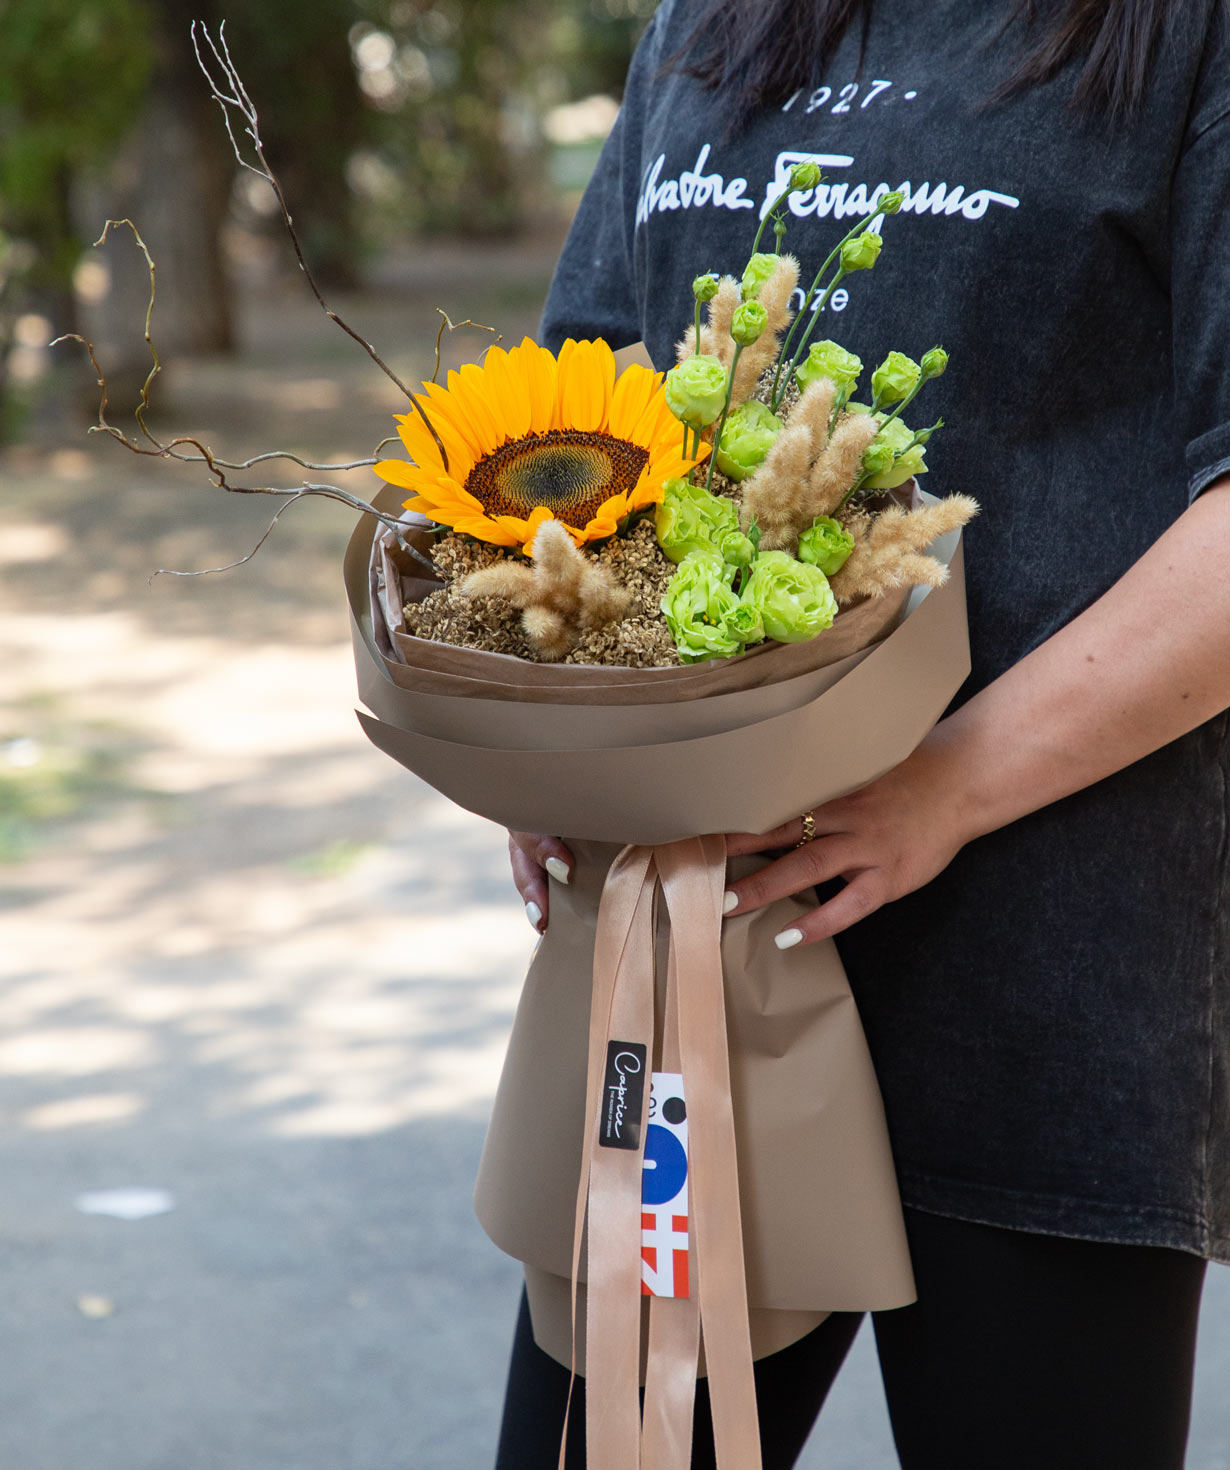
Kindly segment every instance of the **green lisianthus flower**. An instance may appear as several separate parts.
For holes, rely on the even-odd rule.
[[[712,274],[701,274],[694,279],[692,285],[692,292],[695,300],[703,303],[712,300],[717,294],[719,287],[718,281]]]
[[[730,331],[732,339],[739,345],[745,347],[752,345],[763,333],[768,323],[768,315],[764,306],[756,300],[746,300],[733,313]]]
[[[725,405],[727,386],[727,369],[717,357],[706,354],[694,354],[672,368],[665,374],[664,389],[667,405],[678,420],[697,430],[708,426],[720,416]]]
[[[862,360],[829,339],[812,344],[805,359],[801,362],[796,372],[796,379],[801,389],[806,389],[812,382],[822,378],[828,378],[834,383],[839,395],[852,390],[863,367]]]
[[[812,526],[800,534],[798,545],[798,560],[815,566],[828,577],[833,576],[844,564],[854,547],[854,539],[850,532],[831,516],[820,516],[815,519]]]
[[[814,188],[820,181],[822,177],[821,169],[817,163],[811,160],[797,163],[792,167],[789,180],[789,185],[792,192]]]
[[[906,398],[918,384],[922,373],[921,366],[904,354],[892,350],[872,375],[872,390],[877,403],[881,405],[896,403]]]
[[[895,190],[884,195],[880,202],[879,206],[882,212],[887,215],[895,215],[901,208],[904,202],[904,192],[900,190]]]
[[[732,566],[741,564],[725,554],[724,543],[727,538],[741,537],[737,509],[732,501],[682,479],[671,479],[665,482],[664,498],[655,511],[655,527],[659,546],[668,559],[678,564],[688,555],[698,551],[715,552]]]
[[[730,479],[740,481],[752,473],[764,460],[783,427],[783,421],[758,400],[750,399],[731,411],[727,419],[716,454],[717,468]]]
[[[760,290],[778,265],[780,257],[771,253],[757,252],[751,256],[744,271],[741,282],[741,298],[744,302],[758,297]]]
[[[764,624],[758,609],[752,604],[740,599],[735,607],[726,615],[725,624],[727,632],[745,646],[762,642],[765,637]]]
[[[752,567],[750,577],[741,598],[759,612],[767,636],[782,642],[804,642],[831,626],[837,614],[837,605],[825,575],[818,567],[798,560],[783,551],[773,550],[759,553]]]
[[[847,273],[874,267],[882,247],[882,237],[871,229],[843,243],[840,248],[840,257],[842,269]]]
[[[660,605],[683,663],[692,663],[715,657],[726,657],[740,652],[744,643],[727,627],[727,619],[738,608],[739,600],[731,588],[729,570],[716,551],[700,550],[689,553],[679,565],[661,600]]]

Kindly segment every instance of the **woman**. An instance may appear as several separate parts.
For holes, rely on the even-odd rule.
[[[784,947],[836,934],[878,1068],[907,1217],[920,1301],[875,1321],[898,1454],[907,1470],[1112,1466],[1164,1470],[1182,1466],[1203,1263],[1230,1259],[1230,388],[1224,345],[1230,338],[1230,32],[1221,0],[1058,0],[1046,7],[1001,0],[665,0],[633,61],[624,107],[564,250],[544,318],[545,342],[603,334],[615,347],[641,338],[665,367],[698,270],[740,271],[759,209],[800,156],[820,161],[825,183],[792,201],[786,248],[815,264],[882,184],[908,192],[874,273],[831,302],[821,331],[871,360],[944,342],[952,364],[933,400],[949,422],[928,453],[939,486],[978,495],[985,512],[966,537],[973,672],[954,707],[908,761],[866,789],[816,811],[809,843],[801,819],[767,836],[732,835],[731,853],[787,850],[759,873],[732,886],[732,913],[820,884],[824,902],[777,942]],[[756,1365],[766,1467],[792,1465],[857,1324],[834,1315],[808,1337]],[[534,1346],[523,1318],[514,1355],[499,1470],[552,1464],[567,1374]],[[546,868],[566,882],[570,854],[557,839],[513,833],[513,874],[535,924],[549,922]],[[712,1463],[702,1428],[694,1463]]]

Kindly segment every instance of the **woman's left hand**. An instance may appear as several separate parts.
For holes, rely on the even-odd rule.
[[[728,914],[744,913],[838,877],[847,880],[842,890],[775,938],[780,949],[811,943],[835,935],[885,904],[924,885],[944,869],[969,837],[960,831],[957,816],[959,805],[924,744],[910,758],[866,787],[815,809],[815,839],[798,847],[804,829],[801,816],[767,834],[728,834],[729,856],[786,848],[791,849],[764,868],[730,885],[726,901]]]

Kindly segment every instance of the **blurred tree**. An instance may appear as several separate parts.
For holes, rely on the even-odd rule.
[[[358,0],[366,19],[352,30],[352,45],[362,88],[373,106],[387,116],[381,155],[386,169],[404,184],[410,196],[412,224],[423,231],[489,236],[514,232],[524,224],[541,172],[541,147],[534,101],[534,71],[543,60],[543,38],[554,8],[550,0]]]
[[[628,66],[635,46],[657,6],[658,0],[570,0],[569,4],[561,7],[553,29],[550,57],[560,74],[569,100],[595,93],[605,93],[621,99]]]
[[[348,171],[351,158],[371,134],[374,116],[359,87],[348,35],[361,14],[355,0],[298,0],[289,16],[286,0],[247,0],[243,6],[233,6],[226,33],[231,54],[260,115],[267,157],[282,182],[308,262],[322,287],[353,287],[358,281],[360,241]],[[271,228],[281,229],[280,222],[269,216]]]
[[[20,296],[24,307],[47,315],[56,331],[72,330],[75,322],[71,282],[80,247],[70,214],[70,182],[75,173],[104,159],[126,129],[139,106],[151,67],[151,53],[141,0],[0,0],[0,230],[9,238],[5,253],[11,267],[1,274],[10,316]]]

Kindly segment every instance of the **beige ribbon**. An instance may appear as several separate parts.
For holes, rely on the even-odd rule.
[[[613,863],[604,888],[597,924],[588,1063],[586,1133],[576,1207],[572,1271],[574,1370],[577,1298],[582,1232],[587,1228],[586,1442],[587,1470],[687,1470],[691,1455],[691,1420],[700,1332],[704,1334],[718,1470],[761,1470],[747,1302],[720,948],[726,853],[722,836],[706,836],[653,847],[627,847]],[[690,1299],[656,1299],[651,1303],[649,1357],[643,1426],[639,1403],[641,1271],[641,1177],[645,1128],[636,1151],[599,1147],[600,1101],[609,1041],[640,1042],[653,1057],[654,956],[653,895],[659,880],[672,923],[663,1062],[677,1049],[688,1106],[689,1204],[693,1240]]]

